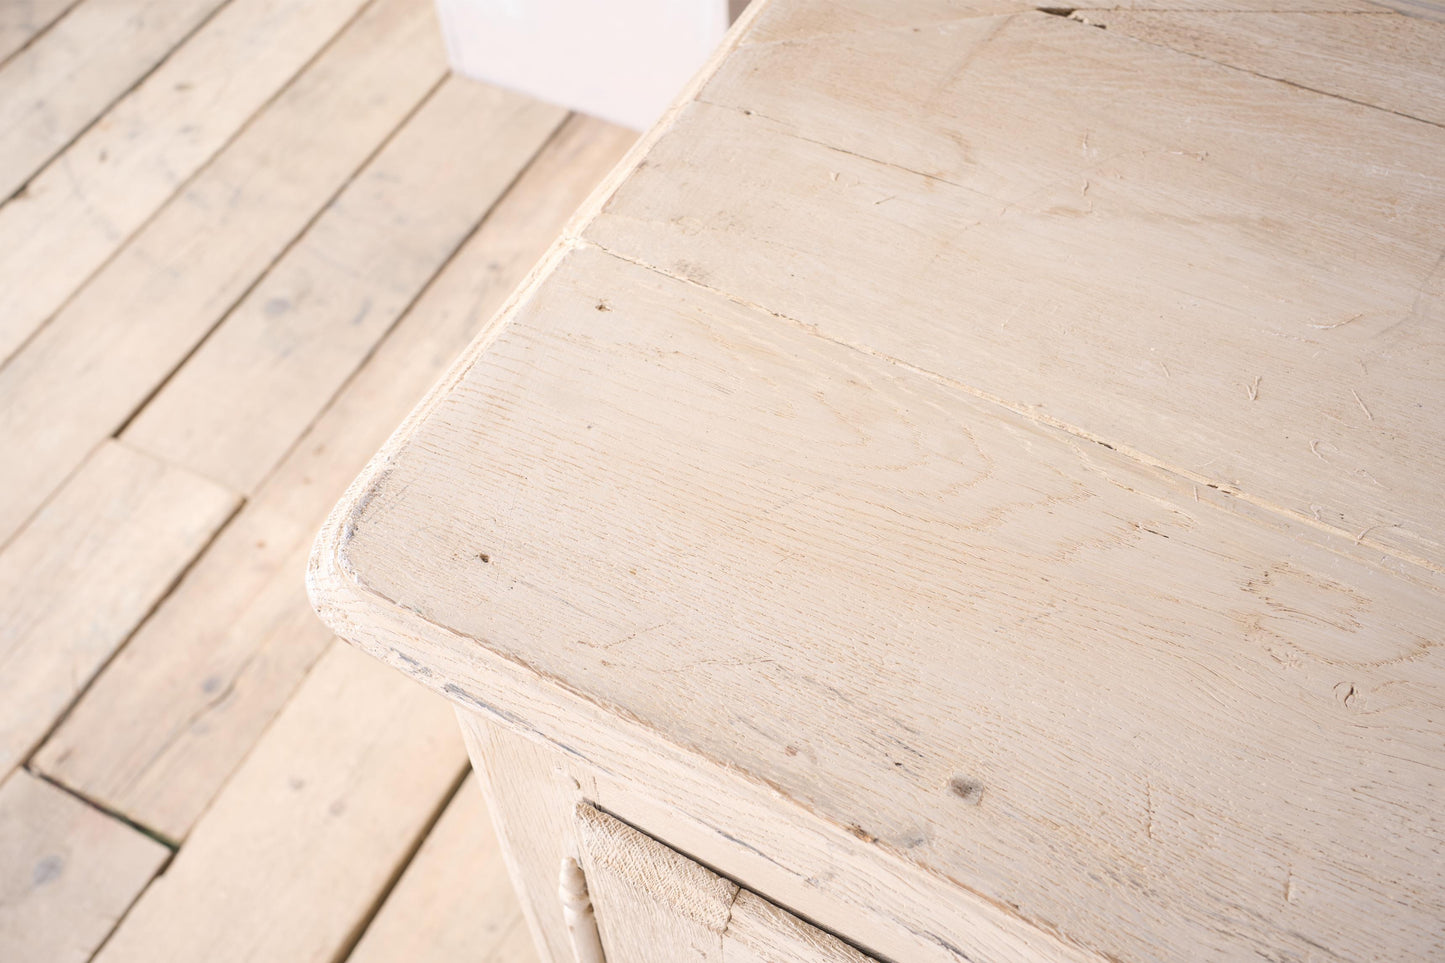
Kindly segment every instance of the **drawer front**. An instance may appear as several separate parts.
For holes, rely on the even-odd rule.
[[[578,808],[580,857],[607,963],[776,963],[871,963],[869,957],[627,825],[585,804]]]

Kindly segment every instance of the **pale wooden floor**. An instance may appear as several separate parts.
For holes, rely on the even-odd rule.
[[[430,0],[0,0],[0,458],[0,961],[328,961],[531,960],[531,952],[450,712],[439,698],[332,639],[310,612],[301,581],[311,537],[352,476],[524,275],[574,209],[632,141],[631,133],[447,75]]]

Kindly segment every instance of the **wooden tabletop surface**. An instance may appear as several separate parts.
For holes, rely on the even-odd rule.
[[[502,677],[543,679],[565,704],[770,789],[819,820],[849,829],[870,852],[941,879],[1095,959],[1417,960],[1445,954],[1445,384],[1445,24],[1428,4],[1403,13],[1361,0],[1185,4],[1189,11],[1039,11],[1004,1],[775,0],[753,6],[721,55],[586,210],[508,308],[393,439],[333,515],[312,564],[313,598],[339,632],[464,702]]]

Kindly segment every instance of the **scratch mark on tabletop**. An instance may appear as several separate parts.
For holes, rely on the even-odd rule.
[[[1153,840],[1153,833],[1154,817],[1155,813],[1152,792],[1152,783],[1146,779],[1146,838]]]
[[[1368,526],[1360,531],[1356,536],[1354,540],[1354,545],[1360,545],[1365,537],[1372,532],[1381,528],[1396,528],[1400,527],[1398,523],[1380,523]]]
[[[669,623],[663,622],[652,626],[634,631],[629,635],[600,647],[606,650],[610,650],[625,643],[632,641],[640,636],[646,635],[665,627]]]
[[[1331,330],[1351,323],[1362,317],[1363,313],[1358,313],[1348,318],[1328,324],[1310,324],[1309,327],[1319,330]]]
[[[1386,488],[1386,486],[1382,483],[1371,473],[1367,470],[1362,468],[1361,469],[1357,469],[1356,474],[1362,476],[1380,488]]]
[[[1368,420],[1373,421],[1373,417],[1370,411],[1358,394],[1354,389],[1351,389],[1351,393],[1357,403],[1366,416]]]

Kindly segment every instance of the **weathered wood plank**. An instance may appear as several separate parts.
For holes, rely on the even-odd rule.
[[[0,473],[0,543],[4,542],[100,440],[118,429],[443,76],[446,68],[430,3],[425,0],[383,0],[364,12],[230,144],[117,253],[0,372],[0,449],[27,452]]]
[[[904,861],[866,859],[866,844],[850,829],[819,822],[798,806],[782,805],[774,788],[744,780],[687,752],[658,752],[650,741],[582,717],[560,703],[558,690],[526,670],[502,673],[491,688],[454,687],[449,693],[470,707],[457,712],[470,755],[497,825],[509,869],[547,961],[575,963],[556,893],[560,860],[577,854],[575,808],[584,801],[616,814],[735,879],[744,879],[773,900],[829,927],[884,958],[950,963],[963,959],[1008,963],[1103,963],[1103,959],[1064,944],[993,905],[976,900],[940,877],[922,875]],[[514,728],[520,710],[528,713],[525,737]],[[406,664],[392,652],[393,666]]]
[[[767,4],[741,41],[742,45],[785,42],[795,43],[848,34],[864,35],[893,30],[911,31],[913,27],[942,25],[947,22],[974,17],[1025,12],[1053,5],[1054,9],[1192,11],[1196,10],[1341,11],[1383,11],[1385,7],[1367,0],[1087,0],[1076,7],[1030,2],[1026,0],[914,0],[905,4],[892,0],[794,0]]]
[[[455,77],[446,82],[298,240],[133,421],[123,436],[129,443],[245,492],[252,492],[519,173],[566,117],[565,110],[511,92]]]
[[[475,781],[469,776],[459,790],[348,958],[346,963],[453,963],[464,960],[474,963],[529,963],[536,960],[531,938],[503,862],[489,814]]]
[[[384,451],[385,479],[364,478],[355,510],[333,519],[334,571],[335,624],[462,695],[496,671],[480,654],[496,653],[627,720],[763,782],[835,826],[853,826],[876,860],[902,859],[1012,908],[1020,917],[1098,953],[1128,960],[1306,954],[1321,946],[1348,958],[1419,959],[1445,952],[1445,822],[1437,805],[1445,666],[1439,586],[1388,572],[1348,539],[1327,550],[1295,531],[1194,500],[1189,482],[758,309],[584,247],[569,254],[480,355],[468,356],[398,451]]]
[[[686,960],[690,963],[720,963],[734,954],[725,951],[726,935],[740,890],[737,884],[726,879],[585,805],[576,810],[578,850],[607,958],[614,963],[649,963],[653,960]],[[778,963],[803,963],[794,954],[779,955]]]
[[[631,143],[636,135],[584,117],[566,123],[288,457],[102,676],[36,758],[40,769],[173,839],[182,837],[283,703],[329,636],[311,614],[297,569],[330,505],[426,389],[485,324],[557,234],[570,214]]]
[[[340,643],[329,651],[213,804],[168,869],[145,892],[97,956],[98,963],[189,959],[225,963],[276,961],[328,963],[341,953],[411,854],[463,772],[465,757],[449,706],[433,694]]]
[[[122,915],[170,856],[168,848],[21,769],[0,781],[0,958],[9,963],[86,963]]]
[[[0,5],[0,63],[4,62],[40,35],[79,0],[12,0]]]
[[[558,893],[559,869],[563,859],[577,856],[577,829],[573,814],[582,797],[581,783],[565,762],[560,762],[541,746],[489,718],[459,710],[458,718],[477,782],[496,827],[500,852],[514,887],[536,954],[545,963],[577,963]]]
[[[226,0],[84,0],[35,42],[0,67],[0,163],[0,199],[6,199],[113,102],[158,63],[183,38],[214,12]]]
[[[302,572],[306,527],[261,504],[243,509],[109,665],[33,758],[33,767],[172,841],[184,841],[200,814],[294,692],[330,640],[330,634],[299,607],[297,580]]]
[[[27,528],[0,553],[0,773],[6,773],[28,754],[234,511],[239,499],[216,484],[113,442],[102,445]]]
[[[1082,11],[1074,18],[1135,38],[1254,73],[1445,126],[1445,22],[1390,14],[1358,18],[1306,13],[1226,13],[1130,11]]]
[[[1445,406],[1432,326],[1445,304],[1445,130],[1042,14],[974,19],[923,29],[740,48],[663,140],[584,233],[605,248],[817,327],[823,335],[931,372],[1012,408],[1300,520],[1437,570],[1445,568],[1445,502],[1433,496],[1445,469]],[[897,65],[884,86],[869,67],[880,61]]]
[[[862,963],[869,958],[677,852],[589,805],[576,809],[581,861],[609,962],[614,963],[648,963],[661,959],[717,963]]]
[[[234,0],[28,183],[26,192],[0,208],[0,363],[6,359],[200,167],[355,14],[365,0]]]
[[[1381,6],[1404,15],[1440,22],[1445,22],[1445,3],[1440,0],[1375,0]]]

